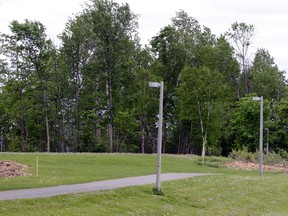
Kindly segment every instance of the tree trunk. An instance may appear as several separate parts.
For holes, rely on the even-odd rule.
[[[165,120],[163,123],[163,140],[162,145],[163,143],[162,148],[162,153],[164,154],[166,151],[167,137],[166,122]]]
[[[62,135],[61,142],[61,147],[60,145],[61,152],[66,152],[65,143],[65,130],[64,115],[62,105],[60,109],[61,109],[61,137]],[[61,105],[61,102],[60,103]]]
[[[190,149],[189,153],[192,154],[193,152],[193,141],[192,143],[193,137],[193,121],[191,120],[190,128],[189,137],[189,143]]]
[[[146,127],[142,126],[141,135],[141,153],[144,154],[145,152],[145,128]]]
[[[179,125],[178,134],[178,154],[182,153],[181,152],[181,128]]]
[[[202,162],[203,162],[205,158],[205,154],[206,152],[205,150],[206,146],[207,134],[204,129],[202,114],[200,104],[198,97],[197,96],[197,101],[198,109],[200,124],[201,131],[202,141],[202,155],[201,153],[202,158]]]
[[[47,152],[50,152],[50,136],[49,125],[48,116],[46,112],[45,117],[46,131],[47,146]]]
[[[206,132],[203,138],[202,136],[203,142],[202,147],[202,151],[201,158],[202,156],[202,161],[203,163],[205,158],[206,152],[206,147],[207,139],[207,135]]]
[[[3,152],[4,144],[4,138],[2,134],[0,136],[0,147],[1,151],[0,152]]]
[[[99,106],[100,107],[99,87],[99,77],[97,77],[95,83],[95,89],[96,95],[95,99],[96,107],[96,117],[97,115],[96,124],[96,131],[95,129],[96,140],[97,144],[100,144],[101,142],[101,138],[102,134],[100,122],[101,114]]]
[[[108,137],[110,152],[113,152],[113,112],[113,104],[112,89],[111,74],[108,78],[106,85],[106,91],[108,98],[108,117],[109,121],[108,126]],[[109,72],[108,74],[110,74]]]
[[[109,144],[110,152],[113,152],[113,127],[111,121],[111,119],[109,119],[110,123],[108,125],[108,134]]]
[[[77,147],[79,139],[79,129],[80,125],[78,116],[79,110],[78,111],[79,104],[80,90],[77,86],[77,88],[75,96],[75,101],[76,99],[75,106],[75,116],[74,133],[74,144],[73,148],[75,149]]]
[[[42,108],[44,112],[45,116],[45,120],[46,134],[46,148],[47,152],[50,152],[50,132],[49,128],[48,111],[48,107],[46,91],[45,80],[42,73],[41,72],[42,70],[36,62],[35,65],[35,66],[38,76],[41,86],[42,93],[41,91],[43,107]]]
[[[47,152],[50,152],[50,132],[49,128],[48,111],[48,107],[46,95],[46,91],[44,85],[44,81],[40,75],[40,79],[42,87],[43,106],[43,108],[45,115],[45,119],[46,135],[46,148]]]

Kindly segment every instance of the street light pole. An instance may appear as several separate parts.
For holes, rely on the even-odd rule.
[[[263,173],[263,169],[262,167],[263,163],[263,159],[262,161],[263,157],[263,97],[253,97],[253,100],[256,101],[260,101],[260,130],[259,147],[259,174],[262,175]]]
[[[158,140],[157,149],[157,165],[156,184],[156,189],[159,194],[161,191],[161,185],[160,187],[161,181],[160,177],[161,175],[161,161],[162,143],[162,134],[163,116],[163,104],[164,88],[164,84],[162,80],[160,83],[156,82],[149,82],[149,87],[156,87],[160,88],[159,108],[159,112],[158,131],[158,137],[157,142]]]

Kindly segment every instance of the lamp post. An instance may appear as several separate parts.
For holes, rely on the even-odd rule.
[[[160,88],[159,108],[159,112],[158,131],[158,135],[157,154],[157,165],[156,184],[156,189],[159,194],[161,191],[161,185],[160,187],[161,182],[160,178],[161,172],[161,160],[162,142],[162,131],[163,113],[163,102],[164,88],[164,84],[162,80],[159,84],[159,82],[149,82],[149,87],[153,87]]]
[[[265,128],[266,133],[267,137],[267,143],[266,146],[267,144],[266,149],[266,153],[268,157],[269,153],[269,128]]]
[[[260,101],[260,131],[259,148],[259,174],[262,175],[263,173],[262,165],[263,163],[263,159],[262,161],[263,155],[263,97],[253,97],[253,101]]]

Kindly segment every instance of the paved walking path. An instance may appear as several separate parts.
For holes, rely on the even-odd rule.
[[[156,182],[156,174],[152,175],[142,176],[108,180],[79,184],[67,185],[56,186],[44,188],[37,188],[16,190],[4,191],[0,191],[0,200],[26,199],[27,198],[37,198],[50,197],[60,195],[77,193],[98,191],[101,190],[107,190],[132,186],[151,184]],[[161,181],[165,181],[172,180],[189,178],[197,176],[211,175],[210,174],[192,173],[162,173],[161,176]]]

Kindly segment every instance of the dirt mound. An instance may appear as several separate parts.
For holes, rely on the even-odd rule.
[[[232,162],[225,162],[223,165],[230,168],[239,169],[251,170],[254,169],[259,169],[259,164],[250,162],[234,161]],[[288,167],[283,164],[277,164],[273,165],[263,165],[263,169],[275,172],[283,172],[288,173]]]
[[[29,166],[27,165],[18,163],[13,161],[3,160],[4,161],[0,161],[0,178],[10,178],[18,176],[24,176],[28,175],[26,172]]]

